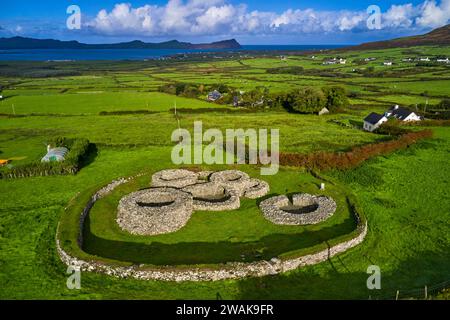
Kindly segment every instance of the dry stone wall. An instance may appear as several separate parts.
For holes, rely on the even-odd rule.
[[[288,197],[284,195],[272,197],[261,202],[260,204],[260,208],[266,219],[276,224],[283,225],[305,225],[316,224],[324,221],[333,215],[336,210],[336,202],[331,198],[323,196],[318,196],[307,194],[294,194],[292,200],[292,204],[289,200]],[[312,208],[310,212],[301,212],[301,210],[307,208]],[[287,209],[291,206],[291,210]]]

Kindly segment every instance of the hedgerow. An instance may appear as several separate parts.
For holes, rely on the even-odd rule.
[[[319,152],[307,154],[280,153],[280,164],[287,166],[306,167],[306,168],[323,170],[338,169],[349,169],[357,166],[369,159],[377,156],[386,155],[398,150],[406,148],[411,145],[422,139],[428,138],[432,137],[432,130],[422,130],[424,131],[410,132],[400,135],[397,139],[361,146],[355,147],[347,152],[340,152],[336,153],[328,152]]]
[[[36,161],[26,164],[13,167],[0,172],[0,179],[13,178],[18,178],[38,176],[63,175],[76,174],[81,168],[83,160],[88,154],[91,145],[88,139],[68,139],[59,137],[56,138],[49,144],[54,147],[67,147],[69,150],[64,161],[58,162],[44,162]]]

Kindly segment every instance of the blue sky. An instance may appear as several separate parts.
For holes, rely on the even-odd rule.
[[[2,0],[0,19],[0,36],[13,36],[17,35],[41,38],[55,38],[65,40],[77,40],[90,43],[99,43],[123,41],[138,39],[146,41],[162,41],[171,39],[198,42],[235,38],[243,44],[352,44],[426,32],[432,29],[449,23],[450,15],[450,0],[412,0],[408,1],[366,0],[352,1],[348,0],[334,1],[317,0],[313,1],[299,0],[268,1],[258,0],[109,0],[102,1],[82,0],[46,0],[34,1]],[[70,30],[66,29],[67,7],[73,4],[80,6],[82,17],[80,30]],[[381,10],[380,26],[375,30],[369,30],[367,26],[369,15],[366,10],[371,5],[377,5]]]

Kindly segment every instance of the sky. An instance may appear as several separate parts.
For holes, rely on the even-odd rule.
[[[20,36],[38,38],[50,38],[64,40],[75,40],[87,43],[109,43],[134,40],[157,42],[175,39],[197,43],[216,41],[234,38],[244,45],[267,44],[354,44],[424,33],[449,23],[450,17],[450,0],[352,0],[329,1],[325,0],[157,0],[106,0],[102,1],[82,0],[41,0],[37,1],[1,0],[0,13],[0,37]],[[66,12],[70,5],[77,5],[80,10],[80,19]],[[79,21],[75,28],[67,28],[68,18],[72,24]],[[369,6],[376,6],[368,11]]]

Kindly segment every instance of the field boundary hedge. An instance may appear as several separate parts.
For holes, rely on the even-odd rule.
[[[309,154],[291,153],[280,153],[280,165],[298,167],[305,167],[311,169],[325,170],[338,169],[349,169],[358,166],[368,159],[379,156],[386,155],[399,150],[406,148],[422,139],[431,138],[434,133],[430,130],[421,130],[423,131],[410,132],[403,134],[392,140],[359,146],[353,148],[347,152],[317,152]]]
[[[28,164],[20,165],[0,172],[0,179],[10,179],[30,177],[40,176],[63,175],[76,174],[81,169],[83,161],[86,157],[93,145],[86,139],[81,139],[67,140],[63,138],[66,141],[71,141],[66,145],[69,149],[64,161],[58,162],[47,162],[35,161]]]

